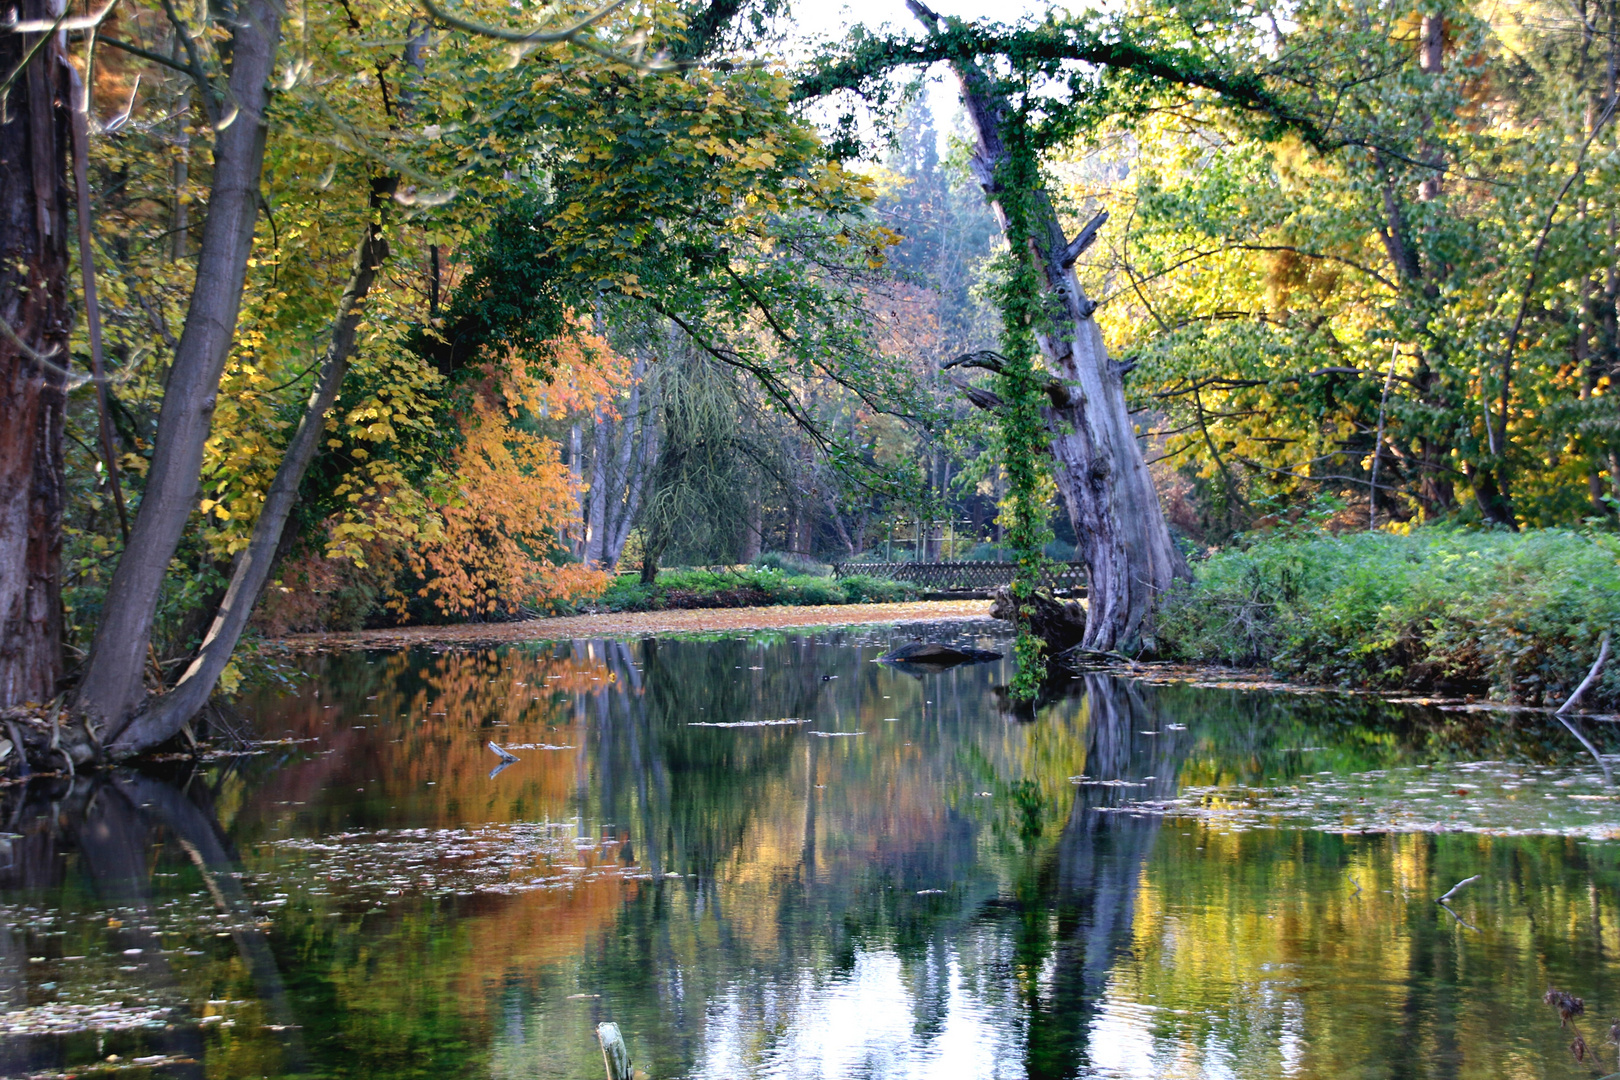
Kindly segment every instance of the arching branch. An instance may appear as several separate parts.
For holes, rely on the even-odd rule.
[[[424,6],[433,17],[448,26],[484,37],[521,44],[543,44],[571,41],[625,5],[629,0],[614,0],[568,26],[552,29],[542,27],[527,31],[512,30],[483,23],[453,14],[434,0],[423,0]]]
[[[1000,374],[1004,371],[1005,357],[991,350],[976,350],[941,364],[941,371],[956,368],[975,368]]]

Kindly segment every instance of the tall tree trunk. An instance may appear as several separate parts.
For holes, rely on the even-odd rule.
[[[578,508],[578,530],[571,539],[570,549],[576,558],[583,559],[585,544],[584,532],[587,513],[588,492],[585,485],[582,460],[583,448],[581,425],[576,423],[571,426],[569,448],[569,471],[577,494]]]
[[[591,566],[600,565],[602,559],[608,492],[610,480],[613,423],[605,414],[605,409],[599,407],[593,415],[592,462],[591,479],[587,498],[586,531],[584,562]]]
[[[1036,208],[1036,249],[1029,255],[1041,262],[1050,307],[1064,314],[1057,332],[1036,335],[1046,364],[1056,377],[1047,392],[1052,402],[1045,412],[1051,436],[1054,477],[1069,514],[1089,578],[1088,609],[1085,648],[1106,651],[1135,646],[1150,632],[1154,598],[1189,571],[1173,544],[1124,398],[1122,366],[1109,361],[1100,330],[1092,317],[1096,305],[1086,294],[1072,266],[1102,223],[1097,218],[1072,242],[1068,240],[1044,190],[1029,193]],[[984,72],[968,61],[952,63],[976,138],[971,166],[1004,230],[1009,225],[997,176],[1008,156],[1005,124],[1019,123],[1014,111]],[[939,18],[915,0],[908,0],[908,8],[931,29],[939,27]]]
[[[762,516],[762,499],[756,492],[749,500],[742,540],[742,546],[739,556],[740,563],[751,564],[759,555],[761,550],[763,525]]]
[[[619,537],[627,534],[632,471],[638,435],[641,431],[640,405],[642,378],[645,372],[645,359],[638,354],[635,361],[628,405],[615,426],[619,444],[614,447],[613,463],[605,496],[600,561],[603,569],[614,570],[623,545]]]
[[[839,509],[836,489],[829,483],[823,491],[831,522],[837,535],[847,554],[854,555],[857,550],[854,540]]]
[[[621,449],[622,463],[620,484],[624,493],[622,502],[615,500],[615,515],[610,523],[604,542],[603,561],[608,570],[616,568],[640,508],[649,475],[659,452],[656,397],[652,384],[647,383],[645,358],[638,355],[634,369],[630,401],[626,418],[626,445]],[[644,392],[649,400],[643,405]]]
[[[315,388],[271,484],[248,546],[236,557],[229,586],[198,653],[174,688],[140,712],[106,748],[114,759],[138,754],[171,738],[205,705],[235,648],[272,569],[288,518],[297,500],[299,487],[324,437],[326,416],[338,397],[354,350],[365,299],[389,251],[384,232],[386,213],[398,184],[396,175],[373,178],[369,206],[370,216],[355,253],[350,277],[341,299]]]
[[[216,133],[211,192],[197,260],[197,273],[186,321],[169,375],[144,494],[130,539],[111,580],[77,699],[77,707],[115,739],[144,698],[143,670],[159,597],[167,570],[196,501],[204,445],[209,436],[219,383],[234,335],[261,196],[259,187],[265,148],[268,87],[279,40],[281,6],[272,0],[241,0],[232,23],[229,85],[232,122]]]
[[[1465,464],[1464,473],[1473,488],[1477,507],[1485,520],[1512,531],[1518,531],[1518,526],[1512,510],[1511,498],[1496,470],[1488,466],[1474,466]]]
[[[173,168],[173,204],[171,257],[176,263],[187,257],[190,222],[188,190],[190,138],[188,130],[192,89],[185,85],[181,91],[178,107],[174,111],[175,130],[173,137],[176,153]],[[177,39],[174,46],[174,55],[179,61],[180,45]]]
[[[6,95],[0,128],[0,345],[0,707],[52,698],[62,674],[60,574],[61,533],[65,486],[63,446],[69,326],[67,306],[66,153],[70,137],[66,75],[56,35],[0,33],[0,72],[15,73],[30,50],[36,50]],[[55,14],[45,0],[24,0],[15,6],[18,19],[51,22]]]
[[[1439,10],[1424,13],[1420,25],[1419,66],[1422,73],[1437,76],[1443,72],[1444,16]],[[1433,147],[1426,147],[1428,161],[1435,169],[1419,183],[1418,195],[1419,201],[1431,201],[1441,194],[1441,172],[1444,162],[1443,156]]]

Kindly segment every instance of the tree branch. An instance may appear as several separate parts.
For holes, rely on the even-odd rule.
[[[162,0],[163,7],[187,54],[189,67],[188,72],[199,88],[205,112],[211,125],[217,128],[219,124],[218,104],[195,41],[183,23],[171,0]]]
[[[1086,224],[1078,235],[1066,245],[1059,260],[1061,266],[1065,269],[1072,267],[1081,255],[1094,243],[1100,229],[1107,221],[1109,217],[1108,211],[1104,210],[1098,213]]]
[[[124,41],[99,34],[96,40],[102,44],[107,45],[194,78],[192,69],[169,58]]]
[[[565,27],[553,30],[538,28],[527,31],[510,30],[452,14],[434,0],[423,0],[424,6],[433,17],[448,26],[481,36],[519,44],[542,44],[568,42],[589,48],[593,51],[601,53],[602,49],[577,39],[580,35],[625,5],[630,0],[614,0]],[[630,58],[611,53],[605,53],[612,59],[633,63]]]
[[[1005,357],[991,350],[977,350],[941,364],[941,370],[963,367],[976,368],[1000,374],[1004,371]]]
[[[970,403],[980,409],[990,411],[999,411],[1005,408],[1005,403],[999,395],[961,380],[951,379],[952,384],[961,391]]]

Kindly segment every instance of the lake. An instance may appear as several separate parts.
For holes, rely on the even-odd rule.
[[[1607,774],[1620,740],[1610,723],[1564,726],[1547,714],[1437,709],[1339,694],[1296,694],[1085,676],[1021,716],[1001,696],[1009,661],[909,672],[873,661],[911,635],[1007,650],[995,623],[865,629],[301,656],[242,696],[229,723],[251,751],[160,763],[152,770],[0,788],[0,1075],[595,1079],[604,1076],[595,1024],[617,1022],[639,1069],[654,1080],[678,1078],[1595,1078],[1620,1070],[1609,1029],[1620,1011],[1620,793]],[[1568,1018],[1544,999],[1550,988],[1585,1000]],[[520,759],[501,769],[491,740]]]

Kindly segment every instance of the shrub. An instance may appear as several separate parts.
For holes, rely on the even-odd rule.
[[[1171,591],[1160,608],[1158,631],[1160,651],[1172,658],[1270,667],[1295,677],[1345,685],[1477,693],[1508,702],[1536,705],[1559,703],[1578,685],[1595,657],[1599,637],[1620,622],[1620,538],[1553,529],[1514,534],[1428,526],[1409,533],[1299,534],[1253,539],[1246,546],[1217,552],[1195,567],[1195,582]],[[1620,665],[1613,665],[1582,702],[1588,708],[1620,705]]]
[[[875,603],[904,601],[915,597],[918,591],[917,587],[909,583],[864,575],[852,575],[838,580],[845,596],[845,603]]]
[[[753,559],[752,566],[773,569],[790,575],[801,576],[828,577],[832,571],[831,566],[816,561],[808,556],[793,553],[775,552],[766,552]]]
[[[769,605],[821,605],[857,602],[893,602],[913,598],[918,590],[910,584],[858,576],[842,579],[782,573],[768,567],[730,571],[676,570],[661,572],[655,585],[643,585],[635,576],[621,576],[599,597],[598,606],[611,611],[659,610],[669,608],[716,608]]]

